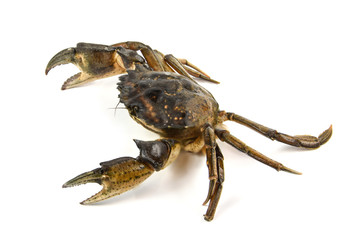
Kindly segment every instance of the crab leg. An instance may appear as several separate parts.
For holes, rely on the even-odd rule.
[[[275,161],[264,155],[252,148],[248,146],[243,142],[238,139],[232,135],[227,130],[215,129],[215,133],[219,138],[220,140],[225,142],[231,145],[242,152],[246,153],[246,154],[255,159],[273,168],[278,171],[284,171],[295,174],[302,174],[299,172],[294,170],[287,167],[276,161]]]
[[[182,75],[188,77],[189,79],[193,79],[192,78],[189,74],[184,68],[183,66],[178,59],[173,56],[172,54],[167,54],[169,55],[165,55],[164,58],[166,62],[167,63],[177,72]]]
[[[218,84],[221,83],[215,80],[211,79],[212,78],[196,66],[188,61],[189,60],[183,59],[176,59],[179,61],[189,74],[195,77],[200,78],[204,80],[208,81]]]
[[[209,200],[210,202],[206,213],[204,216],[205,220],[210,221],[214,218],[215,213],[221,194],[223,186],[224,178],[224,165],[223,156],[217,144],[216,145],[216,149],[217,169],[217,173],[218,177],[214,186],[214,189],[212,195],[210,195],[210,190],[208,196],[204,203],[204,206]]]
[[[273,129],[269,128],[257,123],[236,114],[232,113],[225,113],[225,120],[233,121],[248,127],[269,138],[272,140],[276,140],[283,143],[297,147],[312,148],[317,148],[328,141],[332,134],[332,126],[331,126],[321,134],[317,137],[312,136],[308,135],[304,135],[290,136],[286,134],[280,133]]]
[[[156,171],[161,170],[170,164],[177,156],[180,151],[180,144],[173,140],[165,139],[152,141],[146,141],[134,140],[140,151],[138,158],[126,157],[119,158],[106,162],[100,163],[101,167],[84,173],[70,180],[63,185],[64,188],[76,186],[81,184],[92,183],[97,183],[103,186],[103,189],[99,192],[91,197],[81,202],[81,204],[90,204],[98,202],[120,194],[134,188],[141,183]]]
[[[204,75],[201,73],[192,69],[189,67],[185,65],[183,65],[184,69],[191,75],[194,77],[202,79],[206,81],[213,82],[211,83],[219,84],[220,82],[213,79],[212,79],[206,75]]]
[[[177,72],[182,75],[190,78],[191,79],[190,75],[208,81],[215,83],[220,83],[217,81],[212,79],[205,73],[193,64],[185,59],[181,59],[175,58],[172,54],[165,55],[160,52],[156,50],[152,50],[149,46],[139,42],[127,41],[129,42],[123,42],[111,45],[111,46],[115,47],[119,47],[119,46],[136,51],[140,50],[146,60],[151,68],[156,71],[160,71],[173,72],[173,70],[168,66],[170,66]]]
[[[204,216],[204,220],[210,221],[214,218],[215,212],[221,195],[222,189],[222,185],[224,181],[224,175],[223,156],[215,140],[215,136],[214,129],[210,126],[206,126],[203,133],[206,152],[207,161],[207,165],[209,170],[209,189],[207,197],[203,205],[207,204],[210,201],[206,214]]]
[[[137,42],[129,41],[127,42],[123,42],[111,45],[113,47],[118,47],[120,46],[125,48],[128,49],[136,51],[140,50],[150,67],[155,71],[165,71],[165,69],[160,59],[151,47],[140,42]]]
[[[189,62],[185,59],[179,59],[175,57],[171,54],[168,54],[164,56],[164,58],[165,62],[173,68],[176,72],[193,80],[191,76],[189,75],[214,83],[219,84],[219,82],[210,78],[209,76],[202,71],[197,67]]]
[[[154,50],[154,52],[161,63],[163,68],[164,68],[164,71],[169,72],[175,72],[175,70],[169,66],[169,65],[165,59],[165,55],[158,51],[159,50]]]
[[[182,75],[192,79],[191,75],[198,78],[214,83],[219,84],[219,82],[210,78],[209,76],[202,71],[197,67],[189,62],[185,59],[179,59],[170,54],[164,56],[165,62],[169,65],[177,72]]]

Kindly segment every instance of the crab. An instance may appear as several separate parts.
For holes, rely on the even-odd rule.
[[[209,205],[203,219],[210,221],[214,218],[215,213],[222,191],[224,180],[224,157],[217,142],[217,138],[258,161],[277,170],[297,174],[301,173],[285,166],[250,147],[230,133],[224,125],[224,121],[231,121],[244,125],[268,138],[296,147],[313,149],[319,147],[330,139],[332,132],[332,125],[317,137],[306,135],[291,136],[257,123],[237,114],[220,110],[219,105],[210,92],[196,82],[197,79],[218,83],[197,67],[185,59],[179,59],[171,55],[165,55],[140,42],[123,42],[118,44],[106,45],[83,43],[78,43],[75,48],[68,48],[56,54],[49,62],[46,68],[46,75],[54,67],[63,64],[71,63],[77,66],[81,72],[69,78],[62,86],[63,90],[79,86],[95,80],[120,74],[118,86],[120,102],[124,104],[129,113],[130,117],[147,129],[160,135],[159,139],[152,141],[134,140],[140,152],[136,158],[130,157],[122,157],[109,161],[100,163],[100,167],[82,174],[66,182],[63,186],[65,188],[88,183],[97,183],[103,186],[102,190],[80,204],[90,204],[101,201],[120,194],[132,189],[141,183],[155,172],[165,168],[178,157],[181,150],[197,153],[204,152],[206,156],[206,162],[208,170],[209,186],[208,193],[203,205]]]

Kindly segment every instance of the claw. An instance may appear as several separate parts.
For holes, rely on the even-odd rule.
[[[71,63],[78,67],[81,72],[76,74],[65,81],[62,87],[63,90],[78,86],[101,78],[105,78],[127,72],[126,71],[123,61],[117,53],[116,48],[109,46],[96,44],[84,43],[78,43],[76,47],[63,50],[56,54],[49,62],[44,73],[47,74],[53,68],[60,65]]]
[[[120,194],[129,190],[133,188],[141,183],[146,179],[154,172],[153,168],[142,163],[136,159],[129,157],[124,157],[116,159],[106,162],[100,163],[101,167],[85,173],[81,174],[65,183],[63,186],[63,188],[71,187],[83,184],[90,183],[97,183],[103,186],[103,189],[99,192],[91,197],[81,202],[81,204],[90,204],[98,202]]]
[[[75,59],[74,59],[76,51],[75,48],[67,48],[69,49],[65,49],[56,54],[49,62],[46,68],[45,72],[46,76],[50,70],[55,67],[59,65],[76,62],[75,61]]]

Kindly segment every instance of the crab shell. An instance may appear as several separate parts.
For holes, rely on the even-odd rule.
[[[218,116],[219,108],[218,104],[211,93],[191,79],[175,73],[153,72],[154,71],[143,72],[129,71],[127,75],[121,76],[118,85],[120,101],[125,105],[128,110],[131,117],[146,128],[167,138],[177,139],[181,140],[195,138],[201,135],[201,128],[206,124],[210,124],[214,126],[218,123]]]

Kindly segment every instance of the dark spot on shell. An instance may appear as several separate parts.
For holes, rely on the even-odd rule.
[[[155,103],[158,101],[160,94],[161,96],[162,91],[159,89],[153,89],[147,92],[146,93],[146,97],[151,101]]]

